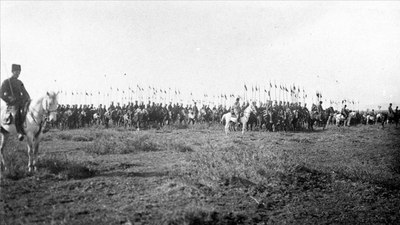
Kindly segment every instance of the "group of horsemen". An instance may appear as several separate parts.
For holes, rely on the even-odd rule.
[[[59,105],[57,112],[59,120],[52,124],[62,128],[76,128],[98,124],[108,126],[110,122],[119,126],[147,126],[152,123],[161,126],[168,124],[178,123],[193,124],[197,122],[220,122],[222,115],[226,113],[231,113],[232,117],[241,117],[244,110],[252,103],[256,109],[255,113],[251,115],[249,122],[250,126],[254,124],[262,128],[263,124],[267,129],[274,130],[279,124],[282,129],[294,129],[304,127],[306,122],[309,128],[312,121],[329,123],[335,114],[339,114],[345,119],[350,118],[350,113],[345,104],[340,112],[336,111],[331,107],[325,110],[323,109],[321,101],[311,107],[311,111],[307,108],[306,104],[285,102],[269,101],[262,103],[257,108],[255,102],[250,103],[246,102],[240,103],[240,98],[237,98],[235,103],[228,109],[222,105],[210,107],[209,105],[197,106],[196,102],[192,105],[174,104],[149,103],[145,104],[136,102],[121,106],[118,102],[117,105],[111,104],[108,108],[101,104],[96,108],[92,105],[71,105]],[[22,82],[18,79],[21,71],[21,66],[13,63],[12,68],[12,76],[8,79],[4,80],[0,88],[0,97],[7,105],[7,111],[9,116],[2,116],[2,123],[14,123],[17,131],[19,140],[23,140],[25,134],[23,126],[27,109],[31,99]],[[399,115],[399,110],[393,111],[391,102],[388,111],[389,117],[392,115]],[[377,114],[373,111],[367,112],[362,116],[369,118],[375,118]],[[42,130],[45,132],[50,128],[47,126]]]
[[[205,105],[198,107],[196,103],[184,106],[183,104],[174,103],[165,104],[150,102],[146,104],[136,102],[122,105],[112,103],[108,106],[100,104],[97,108],[92,105],[60,105],[58,111],[58,120],[56,124],[62,128],[78,128],[96,124],[108,127],[111,123],[116,126],[123,126],[127,127],[136,126],[147,126],[151,124],[155,124],[162,126],[169,124],[191,124],[207,122],[214,122],[219,123],[223,114],[227,113],[231,113],[233,117],[242,117],[244,111],[250,104],[254,104],[256,111],[249,120],[249,124],[258,126],[261,128],[264,124],[267,129],[273,130],[279,124],[281,129],[300,129],[307,123],[309,123],[310,115],[313,115],[316,122],[322,122],[324,118],[324,110],[321,103],[313,106],[310,112],[306,104],[285,102],[269,101],[263,104],[261,102],[257,108],[255,102],[250,103],[246,102],[240,103],[239,97],[234,104],[229,109],[222,105],[214,106]],[[346,119],[350,112],[345,106],[340,112]],[[296,124],[293,124],[294,120]]]

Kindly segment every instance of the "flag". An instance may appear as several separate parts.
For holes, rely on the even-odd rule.
[[[268,91],[268,96],[270,96],[270,91]]]
[[[258,91],[257,86],[255,86],[255,90]]]
[[[89,95],[86,91],[85,93],[87,97]]]
[[[247,91],[247,87],[248,86],[244,85],[245,90]]]

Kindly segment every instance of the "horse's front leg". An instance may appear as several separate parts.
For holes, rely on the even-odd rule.
[[[28,136],[27,138],[27,142],[28,158],[28,172],[31,173],[33,168],[34,149],[33,141],[31,137]]]
[[[247,122],[243,122],[242,130],[242,134],[244,134],[245,130],[247,127]]]
[[[8,137],[8,135],[6,134],[0,133],[0,164],[0,180],[2,177],[2,172],[6,170],[7,169],[6,166],[4,156],[4,150]]]
[[[33,165],[32,166],[35,173],[38,169],[37,167],[38,165],[38,158],[39,146],[39,142],[40,142],[39,138],[35,138],[34,142],[33,143],[33,163],[32,161]]]

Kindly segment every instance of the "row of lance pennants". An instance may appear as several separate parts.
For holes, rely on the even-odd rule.
[[[217,94],[210,95],[206,94],[198,95],[194,96],[192,92],[186,94],[175,88],[159,88],[148,86],[147,88],[137,85],[136,88],[129,87],[125,89],[110,86],[108,90],[94,91],[73,91],[59,90],[59,102],[62,104],[108,104],[112,102],[124,104],[137,101],[146,103],[149,101],[159,103],[174,103],[191,104],[194,102],[202,104],[215,105],[224,105],[231,104],[238,96],[243,101],[254,101],[259,102],[276,101],[304,103],[308,97],[304,88],[300,89],[300,86],[292,85],[288,87],[285,85],[280,85],[269,83],[269,88],[263,88],[259,85],[252,85],[248,87],[246,83],[243,86],[243,93]],[[316,91],[316,98],[312,96],[312,102],[317,102],[322,101],[329,104],[357,104],[355,100],[344,99],[339,101],[335,101],[324,99],[321,91]]]

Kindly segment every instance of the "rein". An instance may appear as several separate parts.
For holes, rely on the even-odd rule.
[[[45,112],[44,116],[43,114],[40,122],[40,123],[38,122],[33,113],[33,112],[37,112],[39,115],[39,111],[36,110],[32,108],[30,113],[30,115],[34,121],[37,125],[42,126],[44,122],[46,122],[47,121],[49,116],[50,116],[50,113],[57,112],[57,109],[53,110],[47,109],[48,108],[48,104],[46,100],[46,108],[43,108]]]

